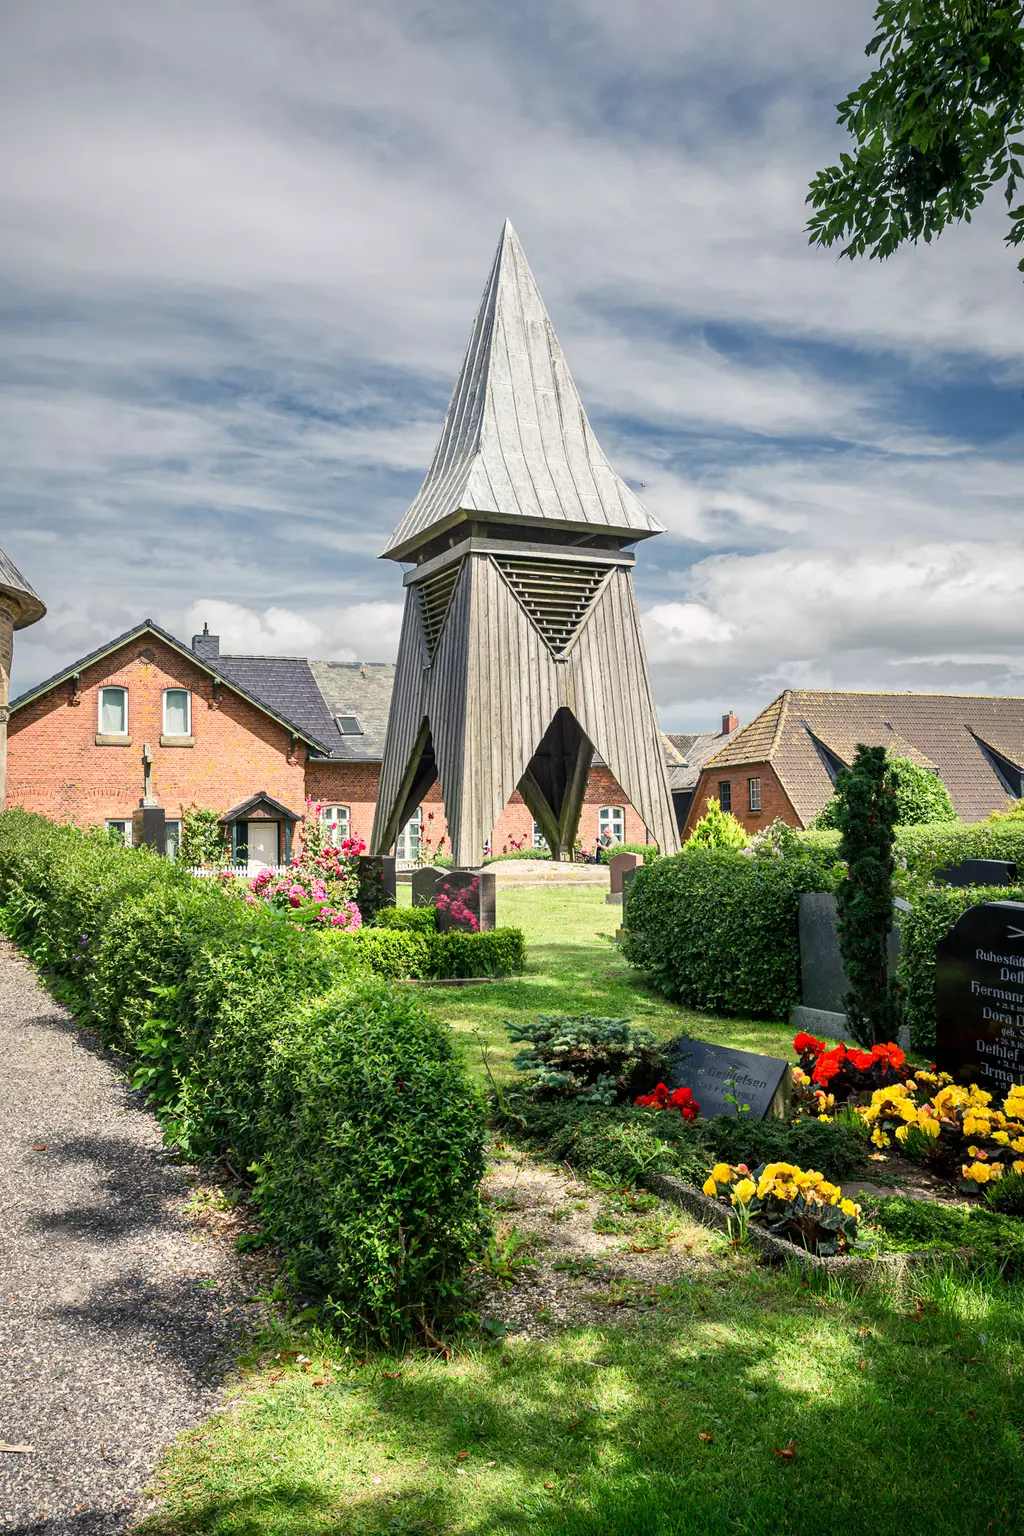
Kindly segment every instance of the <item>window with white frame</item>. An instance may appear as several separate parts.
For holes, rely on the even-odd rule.
[[[625,811],[623,807],[617,806],[608,806],[599,808],[599,818],[598,831],[599,841],[605,843],[607,835],[613,842],[620,843],[624,840],[624,823]]]
[[[104,735],[126,735],[128,731],[128,691],[125,687],[106,686],[99,689],[98,719],[98,733]]]
[[[749,810],[752,812],[761,812],[761,781],[759,777],[757,778],[750,778],[748,781],[749,799]]]
[[[179,820],[166,820],[165,825],[165,856],[172,861],[178,857],[180,847],[181,829],[181,824]]]
[[[191,695],[189,690],[177,688],[163,690],[163,734],[167,736],[191,737]]]
[[[123,841],[126,846],[132,846],[132,822],[130,818],[123,819],[119,818],[106,819],[105,826],[108,834],[113,838],[118,838]]]
[[[322,807],[321,820],[326,830],[329,843],[335,846],[340,846],[342,842],[350,837],[350,826],[351,822],[350,807],[346,805],[331,805]]]
[[[422,806],[418,806],[414,811],[400,833],[395,846],[395,855],[399,860],[412,861],[417,859],[419,855],[420,839],[422,827]]]
[[[534,820],[532,824],[533,829],[532,836],[532,848],[539,851],[548,850],[548,845],[546,839],[538,823]]]

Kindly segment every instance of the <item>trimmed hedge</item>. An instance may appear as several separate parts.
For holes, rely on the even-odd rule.
[[[750,855],[727,849],[687,848],[684,852],[638,869],[631,885],[624,918],[626,933],[622,948],[627,961],[648,971],[660,991],[695,1008],[754,1017],[781,1018],[800,998],[798,899],[800,892],[833,889],[837,879],[833,858],[811,848],[788,857]]]
[[[904,862],[909,876],[927,880],[944,867],[971,858],[1005,859],[1015,861],[1024,871],[1024,821],[1006,819],[1001,822],[969,824],[943,822],[897,827],[895,832],[896,866]],[[837,831],[813,829],[795,834],[802,845],[820,855],[838,857],[840,835]]]
[[[901,947],[897,975],[902,991],[903,1021],[910,1027],[913,1049],[923,1053],[931,1052],[935,1046],[935,947],[963,913],[971,907],[985,902],[1003,900],[1024,901],[1024,885],[1009,887],[963,887],[931,886],[912,892],[910,910],[901,916]]]
[[[381,907],[372,920],[370,927],[403,930],[412,930],[425,933],[433,932],[436,927],[436,912],[433,906],[394,906]]]
[[[389,1343],[434,1334],[460,1307],[459,1275],[486,1230],[476,1191],[483,1163],[483,1107],[445,1031],[433,1023],[411,993],[370,974],[352,939],[423,945],[422,935],[379,930],[356,936],[297,928],[260,905],[250,906],[145,850],[118,848],[105,838],[12,810],[0,817],[0,894],[6,930],[55,973],[80,1017],[94,1020],[106,1039],[137,1058],[137,1077],[164,1123],[166,1137],[187,1155],[216,1154],[254,1172],[267,1237],[283,1245],[294,1280],[323,1297],[328,1314],[340,1324]]]
[[[599,862],[607,864],[614,855],[625,852],[630,852],[643,856],[645,860],[645,865],[650,865],[656,862],[660,857],[660,851],[657,844],[645,844],[624,842],[607,848],[598,848],[597,855]]]
[[[365,964],[377,974],[393,979],[442,979],[501,976],[521,973],[525,968],[525,939],[520,929],[502,928],[476,933],[453,931],[442,933],[394,928],[370,927],[350,936],[339,935],[345,940],[355,963]]]

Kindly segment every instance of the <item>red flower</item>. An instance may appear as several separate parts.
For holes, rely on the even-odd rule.
[[[819,1056],[812,1075],[812,1081],[826,1085],[841,1069],[846,1055],[845,1046],[841,1043],[831,1051],[823,1051]]]
[[[799,1055],[810,1051],[818,1055],[825,1050],[825,1042],[816,1038],[805,1032],[799,1032],[793,1039],[793,1048]]]
[[[877,1044],[872,1047],[871,1055],[872,1059],[883,1061],[891,1067],[897,1069],[903,1066],[906,1060],[905,1053],[896,1045],[890,1042],[886,1044]]]
[[[853,1049],[846,1049],[846,1060],[852,1064],[859,1071],[868,1071],[876,1058],[875,1052],[869,1052]]]
[[[661,1107],[669,1097],[669,1091],[665,1084],[659,1083],[651,1093],[637,1097],[634,1102],[635,1106],[648,1107]]]

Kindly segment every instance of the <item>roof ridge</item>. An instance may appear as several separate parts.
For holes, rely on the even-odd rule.
[[[771,761],[781,738],[781,734],[788,714],[788,709],[791,691],[786,688],[781,696],[781,700],[778,719],[775,731],[766,761]]]

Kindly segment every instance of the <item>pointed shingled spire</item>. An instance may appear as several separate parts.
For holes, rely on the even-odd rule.
[[[566,525],[567,530],[591,527],[635,539],[662,532],[663,528],[611,468],[593,432],[519,240],[507,219],[433,459],[419,492],[382,554],[400,560],[461,513]]]
[[[0,600],[6,598],[14,613],[14,629],[21,629],[41,619],[46,614],[46,607],[8,557],[0,549]]]

